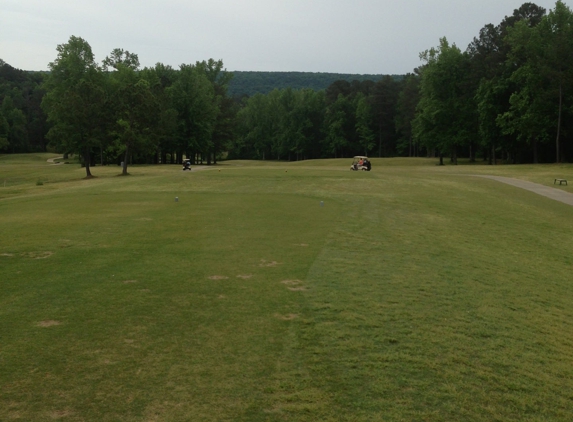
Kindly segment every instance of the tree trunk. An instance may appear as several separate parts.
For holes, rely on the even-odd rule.
[[[536,137],[534,137],[532,142],[533,150],[533,160],[534,164],[538,164],[538,156],[537,145],[537,141]]]
[[[439,165],[442,166],[444,165],[443,159],[443,155],[441,151],[439,153]]]
[[[560,83],[559,90],[559,100],[558,121],[557,131],[556,142],[556,163],[560,163],[560,134],[561,126],[562,104],[562,83]]]
[[[412,157],[413,151],[412,138],[410,135],[409,140],[409,157]]]
[[[126,147],[124,158],[124,165],[122,171],[122,175],[127,175],[128,157],[129,159],[129,149],[127,144]]]
[[[382,142],[382,122],[380,119],[379,124],[379,151],[378,157],[381,158]]]
[[[86,178],[88,178],[92,177],[92,175],[90,169],[90,158],[91,160],[90,153],[90,149],[91,148],[87,147],[85,149],[85,157],[84,157],[86,172]]]

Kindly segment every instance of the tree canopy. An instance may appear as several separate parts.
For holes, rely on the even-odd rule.
[[[573,159],[573,144],[569,140],[573,133],[573,14],[567,5],[559,0],[550,11],[527,2],[497,23],[485,25],[465,50],[445,38],[420,54],[421,65],[407,75],[357,75],[293,72],[227,72],[221,60],[209,59],[173,68],[161,63],[141,70],[138,54],[116,47],[99,63],[86,40],[74,36],[57,47],[57,55],[46,73],[20,71],[0,60],[0,151],[11,153],[45,150],[47,145],[60,152],[80,154],[88,176],[92,165],[124,162],[123,172],[127,174],[127,163],[180,163],[185,155],[197,162],[215,163],[220,158],[276,159],[285,160],[362,155],[385,157],[400,155],[449,157],[455,164],[459,155],[475,161],[478,156],[492,164],[502,161],[508,163],[565,161]]]

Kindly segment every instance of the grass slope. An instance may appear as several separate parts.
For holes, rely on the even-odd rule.
[[[473,420],[478,421],[569,420],[573,393],[573,287],[570,281],[573,208],[523,190],[466,174],[497,174],[551,184],[554,177],[571,177],[571,166],[434,166],[435,160],[374,160],[374,172],[348,172],[349,159],[293,163],[229,162],[205,171],[181,172],[178,166],[132,166],[132,177],[117,177],[118,167],[93,168],[96,179],[82,181],[83,171],[74,165],[49,166],[45,161],[50,155],[0,156],[0,179],[15,182],[0,188],[0,420],[139,421],[204,421]]]

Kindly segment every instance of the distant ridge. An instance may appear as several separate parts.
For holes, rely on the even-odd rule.
[[[233,71],[234,76],[229,85],[229,94],[232,96],[239,96],[246,95],[251,96],[257,93],[267,94],[274,89],[282,89],[286,88],[299,89],[307,88],[315,90],[320,90],[325,89],[337,80],[344,80],[349,82],[370,80],[375,82],[387,75],[377,74],[350,74],[328,73],[298,72],[273,72],[251,71]],[[404,75],[390,75],[396,79],[401,79]]]

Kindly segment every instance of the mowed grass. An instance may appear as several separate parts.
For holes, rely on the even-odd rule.
[[[95,180],[82,180],[84,170],[75,165],[49,166],[45,161],[50,155],[0,156],[0,180],[19,180],[0,189],[0,420],[137,421],[410,421],[511,421],[570,420],[573,401],[573,250],[573,207],[513,187],[468,175],[492,173],[551,185],[555,177],[573,176],[572,166],[435,166],[436,159],[374,159],[372,172],[349,172],[350,160],[326,160],[295,163],[226,162],[200,172],[182,172],[179,166],[133,166],[130,177],[117,177],[119,167],[94,167]]]

